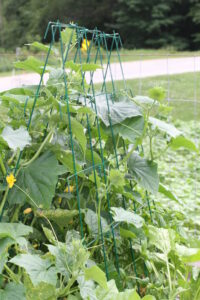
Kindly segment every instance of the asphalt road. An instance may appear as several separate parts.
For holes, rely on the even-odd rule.
[[[150,77],[162,75],[166,75],[179,74],[189,72],[195,72],[200,71],[200,56],[196,57],[188,57],[176,58],[160,59],[139,61],[129,62],[123,62],[123,69],[125,80],[132,79]],[[21,86],[26,85],[34,85],[39,83],[39,75],[30,73],[27,74],[15,75],[3,77],[0,77],[0,91],[4,91],[12,88]],[[119,63],[111,63],[111,68],[114,81],[115,80],[122,80],[122,75],[121,68]],[[102,70],[98,70],[94,73],[93,80],[94,83],[101,83],[103,79],[103,74]],[[111,81],[110,69],[108,68],[106,77],[106,81]],[[90,75],[87,71],[86,78],[87,82],[91,81],[90,80]],[[45,74],[44,81],[45,83],[48,78],[48,74]],[[104,73],[105,75],[106,66],[104,66]]]

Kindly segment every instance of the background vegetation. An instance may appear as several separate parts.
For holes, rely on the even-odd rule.
[[[198,48],[200,37],[200,5],[199,0],[150,0],[104,0],[100,1],[94,0],[78,0],[75,2],[71,0],[46,0],[42,1],[36,0],[0,0],[0,47],[5,48],[15,48],[33,40],[33,39],[42,40],[47,23],[58,18],[62,21],[67,22],[73,21],[90,28],[97,26],[100,30],[110,31],[114,29],[121,34],[125,47],[132,48],[150,48],[172,47],[181,50],[194,50]]]

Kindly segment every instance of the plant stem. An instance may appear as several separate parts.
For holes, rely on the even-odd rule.
[[[27,166],[37,159],[45,145],[50,139],[53,133],[53,130],[51,130],[46,137],[42,143],[33,157],[27,162],[21,165],[24,167]]]
[[[64,296],[68,296],[68,295],[73,293],[79,291],[79,289],[77,287],[72,289]]]
[[[76,280],[76,277],[72,276],[67,285],[60,293],[59,292],[57,296],[59,297],[63,297],[69,294],[70,289],[72,285],[73,285]]]
[[[8,161],[8,163],[7,161],[8,165],[11,165],[16,155],[16,151],[15,153],[14,151],[11,157]]]
[[[170,294],[172,291],[172,286],[171,277],[170,270],[169,266],[168,257],[166,257],[166,262],[168,277],[169,284]]]
[[[19,283],[20,282],[15,273],[5,264],[4,267],[7,272],[12,280],[17,283]]]
[[[198,296],[200,293],[200,286],[199,286],[195,295],[194,300],[198,300],[199,299]]]
[[[18,203],[16,206],[15,204],[14,211],[14,212],[11,219],[10,220],[11,224],[12,223],[18,220],[19,211],[21,207]]]
[[[7,175],[6,174],[6,170],[5,166],[3,162],[2,156],[0,154],[0,165],[3,176]]]
[[[9,189],[8,185],[7,187],[4,194],[3,198],[0,205],[0,220],[2,215],[3,210],[7,197]]]
[[[101,197],[98,202],[98,236],[100,236],[101,228]]]
[[[153,161],[154,160],[153,153],[152,139],[153,139],[151,135],[149,136],[150,148],[150,152],[151,160]]]

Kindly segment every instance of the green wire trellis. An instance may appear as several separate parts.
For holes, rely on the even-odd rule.
[[[64,78],[64,85],[66,106],[71,150],[73,162],[73,174],[68,177],[67,182],[69,187],[71,179],[75,180],[76,190],[76,195],[79,214],[80,231],[83,241],[85,237],[81,208],[79,181],[79,176],[81,172],[85,172],[92,171],[94,178],[95,193],[97,208],[100,200],[97,179],[97,173],[101,178],[105,185],[108,186],[107,172],[100,127],[100,122],[97,110],[97,105],[98,95],[104,95],[106,100],[111,137],[114,150],[114,156],[116,167],[119,170],[119,157],[116,140],[113,129],[109,100],[110,95],[114,96],[118,94],[117,88],[113,77],[111,65],[111,58],[114,48],[116,52],[123,80],[123,88],[126,93],[129,93],[126,83],[124,75],[119,51],[122,46],[121,38],[118,33],[107,34],[96,29],[91,30],[72,24],[63,24],[59,22],[49,22],[44,38],[46,40],[48,33],[52,36],[39,84],[37,87],[33,104],[27,124],[27,130],[29,131],[35,107],[40,94],[40,91],[43,83],[44,75],[52,48],[55,42],[56,37],[59,36],[60,49],[61,53],[62,67]],[[65,64],[69,58],[70,46],[75,34],[77,42],[73,62],[80,64],[81,70],[83,95],[77,95],[77,101],[83,99],[83,105],[86,106],[89,98],[91,107],[95,113],[95,121],[100,152],[101,164],[95,164],[93,145],[92,141],[91,126],[89,116],[86,112],[87,133],[89,144],[89,149],[91,153],[92,166],[77,172],[75,150],[72,128],[70,108],[70,98],[68,92],[68,82],[65,70]],[[94,76],[94,71],[90,71],[90,76],[89,87],[85,85],[86,72],[82,70],[83,56],[80,45],[86,40],[86,58],[84,57],[86,63],[100,63],[102,75],[100,94],[98,94],[93,80]],[[120,278],[120,265],[117,244],[116,229],[118,224],[113,225],[113,221],[110,209],[110,194],[106,188],[106,203],[109,216],[110,226],[110,231],[112,238],[116,269]],[[110,277],[108,263],[108,255],[106,251],[105,234],[102,227],[101,218],[100,219],[100,236],[106,275],[108,280]],[[61,31],[67,28],[73,29],[66,50],[64,48]],[[135,252],[130,238],[129,240],[129,249],[132,261],[133,269],[137,279],[138,277],[137,269],[135,259]],[[14,171],[16,175],[22,157],[23,151],[21,151],[18,158]],[[110,75],[112,91],[108,91],[107,82],[108,73]],[[147,204],[149,211],[152,222],[152,213],[148,195],[146,194]],[[27,97],[24,108],[24,116],[26,116],[26,109],[29,98]],[[102,49],[104,49],[106,58],[106,65],[103,59]],[[124,196],[122,196],[123,206],[126,210],[126,202]],[[93,56],[91,50],[94,45],[97,52]],[[128,151],[124,142],[124,156]],[[62,111],[59,105],[60,117],[62,120]],[[139,282],[137,281],[138,292],[140,292]],[[93,245],[96,241],[96,239],[88,244]],[[135,203],[134,204],[135,213],[137,213]],[[133,189],[131,182],[130,183],[130,188]],[[87,42],[90,36],[90,43]],[[144,264],[145,271],[147,269]]]

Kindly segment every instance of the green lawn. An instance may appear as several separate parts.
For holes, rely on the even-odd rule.
[[[150,88],[157,86],[163,87],[166,91],[166,99],[173,108],[172,113],[172,117],[188,121],[200,118],[200,73],[185,73],[185,74],[165,76],[150,77],[141,79],[127,80],[127,87],[133,91],[134,95],[147,95]],[[118,80],[115,84],[118,89],[123,89],[123,82]],[[107,83],[107,89],[110,90],[112,89],[111,83]],[[99,87],[99,85],[96,86]]]
[[[172,49],[134,49],[130,50],[122,48],[120,51],[121,60],[125,62],[126,61],[132,61],[158,59],[162,58],[165,59],[168,57],[184,57],[198,55],[200,56],[200,51],[190,52],[187,51],[179,52]],[[13,68],[13,63],[17,60],[15,53],[10,53],[6,54],[5,52],[0,54],[0,76],[6,76],[10,75]],[[39,57],[39,59],[44,58],[46,54],[45,55],[40,52],[36,54],[33,52],[26,49],[22,51],[20,59],[24,59],[31,55]],[[111,57],[111,62],[118,62],[118,55],[116,51],[113,51]],[[106,52],[102,49],[102,53],[103,63],[107,63],[107,56]],[[94,61],[96,55],[96,51],[94,48],[91,53],[91,61]],[[82,56],[83,62],[87,58],[87,54],[82,52]],[[69,60],[74,58],[74,51],[72,51],[69,56]],[[99,58],[98,61],[99,63]]]
[[[181,57],[194,56],[194,55],[198,56],[200,55],[200,51],[193,51],[195,52],[187,51],[176,51],[172,49],[156,49],[158,50],[152,49],[134,49],[130,50],[124,49],[123,48],[120,50],[120,54],[122,61],[136,61],[141,60],[158,59],[162,58],[165,59],[169,57]],[[118,57],[116,51],[113,51],[112,56],[112,62],[117,61]]]

